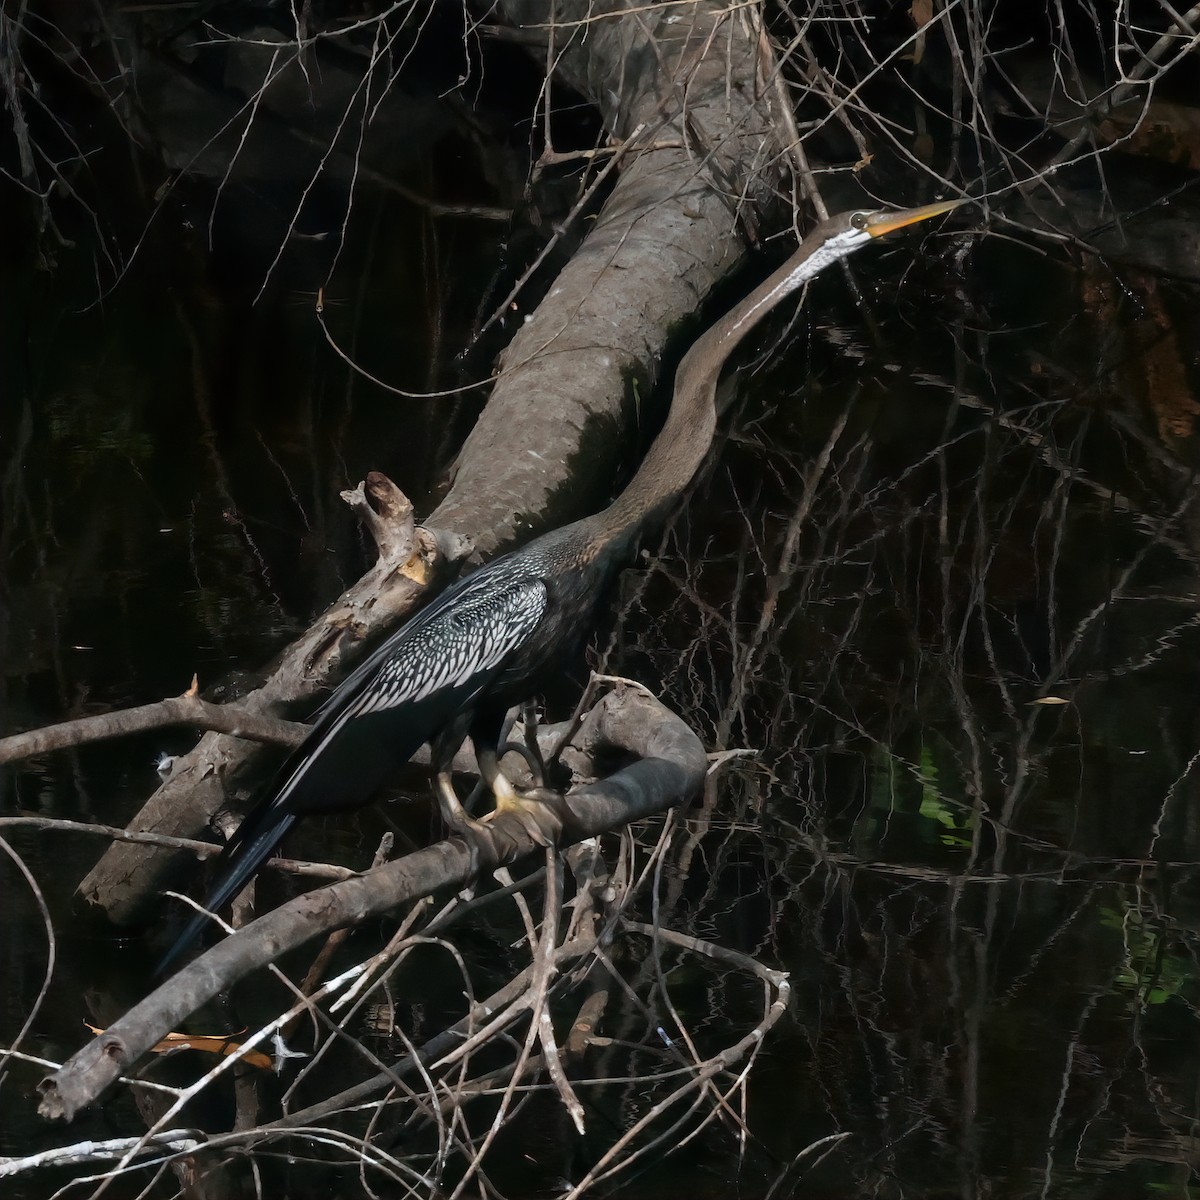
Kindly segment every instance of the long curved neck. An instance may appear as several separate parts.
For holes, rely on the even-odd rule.
[[[782,300],[844,254],[831,249],[822,235],[807,237],[789,259],[733,309],[702,334],[685,355],[675,375],[671,406],[665,423],[631,482],[610,506],[596,518],[602,525],[601,541],[607,542],[633,535],[643,524],[663,516],[691,481],[711,446],[716,424],[715,392],[718,378],[726,362],[748,333]]]

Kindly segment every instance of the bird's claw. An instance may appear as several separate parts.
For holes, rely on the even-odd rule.
[[[463,813],[450,822],[452,830],[466,842],[470,851],[472,872],[477,872],[484,858],[494,862],[502,862],[518,848],[517,828],[538,845],[549,847],[557,844],[569,813],[563,796],[551,789],[537,788],[522,791],[500,788],[495,809],[478,819],[472,818]]]
[[[448,773],[439,773],[437,780],[439,803],[444,821],[450,832],[461,837],[469,849],[471,874],[476,876],[485,864],[493,866],[512,857],[519,849],[522,833],[536,844],[548,847],[556,845],[571,814],[562,794],[541,786],[522,790],[517,790],[502,772],[495,771],[489,780],[495,799],[495,810],[479,818],[470,817],[459,800]]]
[[[548,847],[557,844],[568,815],[564,799],[558,792],[542,787],[538,787],[499,797],[494,812],[489,814],[490,818],[511,817],[536,844]]]

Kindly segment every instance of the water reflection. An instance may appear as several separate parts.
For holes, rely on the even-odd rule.
[[[798,985],[793,1027],[759,1072],[755,1130],[783,1158],[823,1132],[854,1132],[804,1185],[805,1194],[937,1196],[1101,1194],[1153,1191],[1184,1196],[1193,1160],[1197,1085],[1194,778],[1197,750],[1194,488],[1119,389],[1132,368],[1113,312],[1073,309],[1074,338],[1047,316],[1083,278],[1044,264],[1020,335],[963,325],[961,307],[945,302],[934,324],[925,319],[946,281],[911,276],[884,295],[875,346],[866,347],[848,308],[821,315],[801,349],[779,354],[750,386],[718,467],[664,542],[659,562],[632,592],[604,666],[659,681],[715,747],[760,747],[760,758],[731,770],[721,804],[703,812],[709,865],[721,872],[692,919],[787,965]],[[970,304],[1001,315],[1013,296],[982,288],[1002,277],[986,247],[975,255]],[[1119,361],[1080,357],[1101,340],[1123,348]]]

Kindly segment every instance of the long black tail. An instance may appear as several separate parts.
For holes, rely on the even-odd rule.
[[[295,822],[308,814],[348,811],[365,804],[381,781],[470,701],[487,680],[472,677],[458,687],[442,687],[430,695],[363,712],[357,701],[386,656],[398,654],[394,638],[354,673],[324,707],[304,742],[292,751],[265,792],[268,798],[251,810],[217,861],[217,883],[205,902],[207,910],[215,910],[232,898],[266,861]],[[157,967],[160,976],[192,945],[211,920],[206,914],[196,913]]]
[[[312,813],[349,811],[362,805],[388,773],[407,760],[427,735],[431,719],[422,707],[409,706],[400,714],[404,724],[397,730],[390,725],[395,716],[389,712],[366,714],[351,721],[342,719],[339,708],[332,708],[314,726],[308,738],[285,760],[258,806],[251,810],[216,862],[216,882],[204,905],[212,912],[236,895],[270,856],[296,821]],[[212,919],[197,912],[159,964],[156,973],[161,975],[193,944]]]
[[[217,883],[207,897],[205,907],[213,913],[237,895],[274,851],[297,819],[297,814],[285,811],[277,804],[270,804],[250,813],[222,852],[217,861],[220,872]],[[155,976],[162,976],[199,937],[212,922],[207,913],[195,913],[177,939],[156,967]]]

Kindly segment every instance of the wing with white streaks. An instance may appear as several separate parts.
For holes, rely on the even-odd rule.
[[[547,589],[539,579],[531,579],[459,596],[457,602],[431,615],[429,620],[416,623],[409,635],[395,644],[349,711],[356,715],[382,711],[420,700],[442,689],[459,687],[498,666],[507,655],[520,647],[536,628],[546,611]]]

